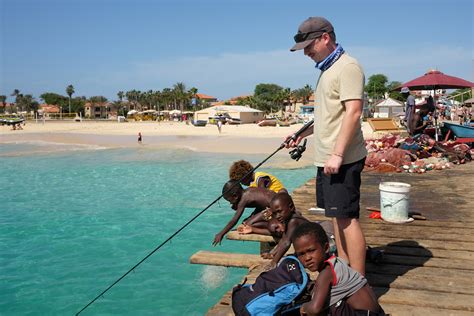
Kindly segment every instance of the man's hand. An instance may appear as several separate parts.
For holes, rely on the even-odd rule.
[[[220,245],[224,235],[225,234],[219,233],[217,235],[216,233],[214,240],[212,244],[214,245],[212,246],[216,246],[218,244]]]
[[[327,175],[333,174],[337,174],[339,171],[339,169],[342,164],[343,158],[337,155],[333,154],[326,162],[324,166],[324,173]]]
[[[295,147],[302,141],[304,137],[301,137],[301,135],[294,140],[293,138],[294,134],[289,134],[291,135],[286,136],[284,142],[286,144],[285,147],[288,148],[293,148]]]

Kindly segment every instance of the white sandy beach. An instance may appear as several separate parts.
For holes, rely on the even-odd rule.
[[[196,151],[222,153],[260,154],[269,154],[276,150],[286,136],[298,130],[304,124],[298,124],[287,127],[260,127],[255,124],[233,125],[223,125],[220,135],[215,125],[208,125],[204,127],[197,127],[180,122],[127,122],[123,123],[113,122],[100,122],[90,121],[76,122],[68,121],[60,122],[52,121],[40,122],[29,121],[23,129],[13,131],[9,126],[0,126],[0,143],[39,141],[59,143],[95,145],[106,147],[132,147],[141,146],[140,148],[186,148]],[[295,162],[288,158],[287,150],[281,150],[272,161],[277,165],[287,167],[298,167],[311,164],[313,145],[310,136],[306,152],[300,162]],[[368,124],[364,122],[363,126],[364,138],[372,138],[377,136]],[[137,144],[138,131],[143,134],[143,145]]]

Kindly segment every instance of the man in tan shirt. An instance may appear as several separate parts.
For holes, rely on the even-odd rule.
[[[316,67],[322,71],[316,86],[315,103],[315,117],[314,128],[310,128],[294,141],[290,141],[289,147],[294,147],[304,138],[314,133],[315,151],[315,164],[317,168],[317,203],[319,207],[324,208],[327,217],[332,217],[339,257],[345,259],[353,269],[365,276],[365,258],[366,246],[365,239],[359,223],[359,208],[361,175],[367,153],[360,123],[363,105],[364,73],[357,60],[349,56],[336,41],[336,36],[332,24],[323,17],[311,17],[304,21],[300,26],[294,38],[296,43],[290,51],[304,50],[304,54],[316,62]]]

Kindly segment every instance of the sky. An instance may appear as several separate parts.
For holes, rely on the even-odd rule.
[[[312,61],[300,51],[293,53],[289,51],[300,23],[310,16],[325,16],[334,26],[338,41],[350,55],[358,59],[364,69],[367,78],[374,74],[385,74],[389,81],[405,82],[422,75],[431,69],[437,69],[447,74],[474,81],[473,26],[474,1],[468,0],[362,0],[358,1],[240,0],[0,0],[0,94],[9,96],[7,101],[13,101],[12,92],[18,88],[22,94],[32,94],[39,102],[41,93],[50,92],[66,95],[65,89],[71,83],[75,89],[75,96],[104,96],[111,100],[118,100],[117,92],[135,89],[143,91],[171,88],[176,82],[183,82],[187,88],[196,87],[199,92],[225,100],[235,96],[252,94],[258,83],[273,83],[296,90],[309,83],[314,88],[319,72]]]

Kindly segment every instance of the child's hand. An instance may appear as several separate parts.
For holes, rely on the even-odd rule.
[[[276,267],[276,263],[272,261],[270,263],[266,264],[263,268],[264,271],[268,271],[274,269]]]
[[[240,234],[249,234],[253,232],[252,227],[252,226],[242,224],[240,225],[239,225],[237,229]]]
[[[220,233],[218,233],[217,235],[216,233],[214,240],[212,244],[214,245],[212,246],[216,246],[218,244],[220,245],[224,235]]]
[[[273,254],[268,252],[266,253],[262,253],[261,256],[263,259],[273,259]]]

